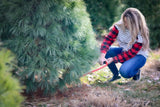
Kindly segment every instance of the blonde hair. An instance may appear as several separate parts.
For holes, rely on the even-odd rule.
[[[149,30],[146,23],[145,18],[143,15],[138,9],[134,8],[128,8],[122,13],[121,18],[117,23],[113,24],[116,25],[120,27],[124,30],[125,30],[125,25],[123,24],[127,23],[127,26],[132,36],[132,38],[129,44],[133,44],[137,37],[139,33],[142,35],[143,39],[143,49],[145,50],[149,49]]]

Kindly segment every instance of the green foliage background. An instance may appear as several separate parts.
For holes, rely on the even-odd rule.
[[[0,52],[0,80],[1,78],[0,83],[0,107],[20,107],[21,103],[24,99],[21,95],[20,93],[22,89],[22,87],[20,85],[18,80],[12,77],[11,73],[9,72],[14,69],[13,68],[11,65],[15,63],[15,58],[11,52],[11,51],[5,49],[1,49]]]
[[[112,24],[120,18],[121,11],[122,5],[121,5],[119,0],[84,0],[86,4],[87,8],[88,13],[89,12],[91,20],[94,30],[97,34],[98,35],[100,35],[106,32],[103,31],[108,31]]]

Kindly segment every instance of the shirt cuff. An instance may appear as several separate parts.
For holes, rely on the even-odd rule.
[[[113,56],[113,62],[116,63],[118,62],[118,59],[116,55],[114,58]]]
[[[101,50],[101,54],[102,53],[106,54],[106,51],[105,50]]]

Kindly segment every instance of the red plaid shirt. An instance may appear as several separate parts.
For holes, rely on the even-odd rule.
[[[113,59],[115,63],[119,62],[124,63],[122,62],[126,61],[135,56],[142,47],[142,43],[136,42],[135,42],[132,47],[132,48],[127,51],[123,51],[123,52],[114,57],[113,58]],[[101,45],[101,53],[106,53],[109,49],[109,48],[116,39],[119,31],[118,30],[115,26],[114,26],[111,31],[110,31],[108,35],[106,35]]]

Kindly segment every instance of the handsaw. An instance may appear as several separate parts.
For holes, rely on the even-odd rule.
[[[104,64],[106,65],[103,65],[100,67],[89,72],[88,72],[82,76],[82,77],[92,73],[104,68],[104,67],[108,66],[107,62],[105,60]]]

